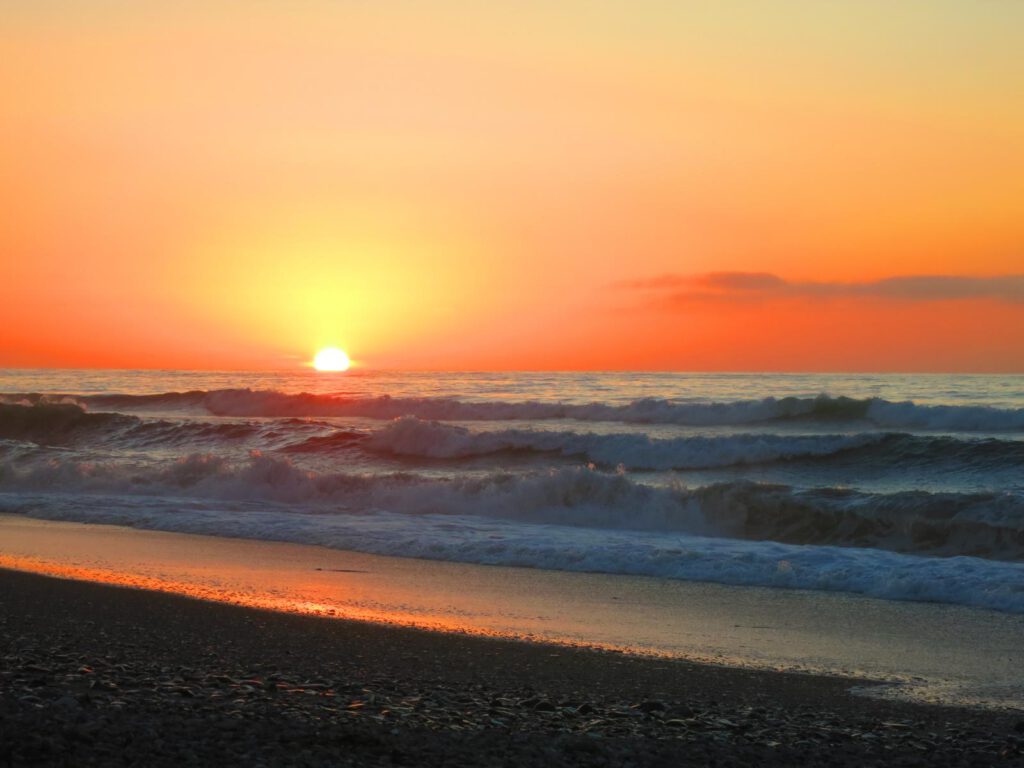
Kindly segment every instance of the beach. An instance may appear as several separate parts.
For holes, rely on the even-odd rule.
[[[2,656],[0,764],[136,764],[653,765],[686,762],[701,765],[1012,765],[1024,761],[1024,710],[992,699],[995,678],[1016,692],[1021,682],[1014,655],[1019,617],[1005,616],[1007,636],[987,634],[1000,615],[975,611],[975,632],[947,606],[908,606],[932,610],[931,626],[913,626],[913,610],[906,612],[912,646],[899,648],[897,627],[877,638],[889,602],[837,597],[833,612],[812,593],[670,584],[653,580],[617,583],[616,595],[602,598],[601,574],[570,574],[388,558],[310,547],[0,516]],[[743,626],[785,609],[789,618],[775,618],[778,643],[806,662],[801,673],[771,646],[765,625]],[[957,668],[949,678],[912,676],[911,656]],[[860,616],[843,627],[844,642],[827,639],[834,616]],[[988,706],[949,705],[983,689],[988,680]],[[618,621],[621,637],[646,638],[646,644],[605,643]],[[801,628],[800,610],[816,612],[813,632]],[[719,654],[687,638],[718,637]],[[859,658],[860,672],[827,673],[850,665]],[[959,632],[968,633],[950,647],[942,638]],[[748,612],[766,602],[759,619]]]
[[[3,670],[0,674],[0,761],[8,764],[293,765],[671,765],[1024,765],[1024,718],[1017,712],[919,705],[849,695],[849,679],[752,671],[525,642],[483,638],[243,608],[166,594],[0,571]]]
[[[836,593],[686,582],[647,577],[628,577],[390,557],[305,545],[43,520],[17,515],[0,515],[0,566],[58,577],[172,593],[239,606],[453,633],[604,650],[763,671],[794,671],[859,680],[861,694],[916,702],[1024,709],[1024,666],[1021,661],[1024,616],[962,606],[888,601]]]

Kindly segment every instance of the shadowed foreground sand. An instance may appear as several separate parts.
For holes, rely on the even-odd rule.
[[[0,570],[0,764],[99,765],[117,764],[376,765],[766,765],[1024,765],[1024,714],[924,706],[850,696],[848,679],[751,671],[538,644],[447,634],[242,608],[157,593]]]

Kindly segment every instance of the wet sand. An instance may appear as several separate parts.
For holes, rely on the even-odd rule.
[[[594,647],[762,670],[789,670],[856,678],[850,686],[881,680],[890,684],[866,688],[871,694],[953,704],[978,703],[1021,706],[1024,701],[1024,616],[956,606],[878,600],[844,594],[693,583],[648,578],[482,566],[376,556],[309,546],[35,520],[21,516],[0,515],[0,567],[168,592],[244,606],[488,636]]]

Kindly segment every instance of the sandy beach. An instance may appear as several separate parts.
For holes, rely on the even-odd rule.
[[[11,765],[367,765],[921,765],[1024,765],[1024,720],[1019,713],[908,704],[849,695],[849,679],[751,671],[524,642],[489,639],[235,607],[173,595],[1,571],[0,614],[3,666],[0,677],[0,763]]]

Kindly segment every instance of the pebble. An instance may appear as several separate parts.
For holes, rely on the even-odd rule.
[[[948,720],[924,708],[854,708],[790,705],[767,696],[726,698],[720,689],[684,697],[655,689],[640,692],[621,682],[601,686],[600,673],[576,683],[548,684],[545,675],[560,670],[568,654],[534,668],[516,667],[515,675],[487,675],[487,645],[476,646],[479,669],[457,681],[442,668],[430,673],[430,654],[417,653],[411,667],[387,663],[388,647],[366,646],[366,659],[320,664],[290,663],[282,651],[252,654],[243,662],[228,644],[196,650],[202,638],[182,633],[163,651],[165,625],[98,637],[85,623],[41,613],[36,628],[23,630],[24,615],[8,621],[0,635],[0,765],[174,765],[369,765],[452,766],[492,765],[597,766],[693,765],[742,766],[836,765],[843,766],[1023,766],[1024,719],[975,716],[968,711],[948,710]],[[38,631],[49,624],[61,625],[62,635]],[[0,591],[0,621],[5,616],[7,595]],[[170,663],[179,652],[183,663]]]

